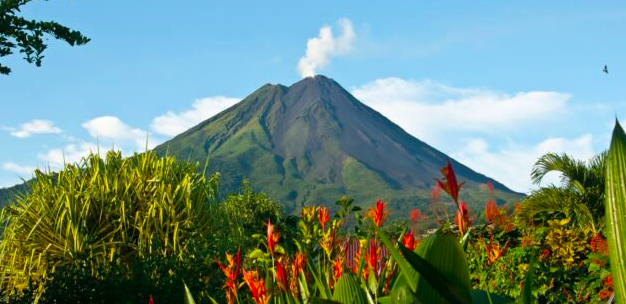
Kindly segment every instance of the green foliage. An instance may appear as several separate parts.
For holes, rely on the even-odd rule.
[[[335,286],[335,289],[332,298],[332,300],[339,303],[348,304],[368,304],[367,299],[365,294],[358,279],[354,275],[350,274],[347,274],[340,277]]]
[[[29,63],[33,63],[37,66],[40,66],[44,56],[42,55],[47,46],[44,40],[47,35],[66,42],[71,46],[78,45],[84,45],[91,40],[83,36],[80,32],[72,30],[55,22],[45,22],[26,19],[17,15],[19,13],[22,6],[33,0],[2,0],[0,3],[0,57],[8,56],[13,53],[14,49],[19,49],[19,52],[24,54],[24,59]],[[9,74],[12,70],[5,65],[0,64],[0,74]]]
[[[123,159],[120,152],[108,152],[105,158],[93,154],[74,165],[68,165],[57,174],[36,171],[36,181],[32,187],[32,191],[21,196],[11,205],[2,210],[2,222],[5,228],[0,245],[0,282],[2,290],[20,290],[26,287],[29,280],[37,284],[42,282],[56,270],[56,266],[85,259],[93,263],[93,269],[100,269],[113,261],[158,256],[180,260],[191,258],[195,252],[206,249],[206,239],[215,233],[216,192],[218,187],[218,175],[207,179],[204,174],[197,172],[197,165],[176,162],[173,158],[161,158],[150,152]]]
[[[510,246],[506,254],[493,263],[488,260],[485,243],[475,239],[480,235],[484,240],[489,234],[489,227],[473,227],[473,236],[467,249],[467,253],[473,288],[487,290],[513,298],[522,297],[522,286],[531,268],[531,259],[536,258],[534,266],[534,286],[532,292],[540,303],[605,303],[610,292],[610,287],[605,282],[609,274],[608,256],[600,250],[594,252],[590,245],[592,238],[589,227],[585,230],[564,222],[554,221],[552,227],[548,225],[531,227],[526,230],[515,229],[508,232],[500,231],[493,231],[494,243],[501,246],[509,241]],[[563,239],[555,239],[560,235]]]
[[[551,185],[535,191],[523,202],[521,210],[524,215],[531,218],[538,213],[561,213],[568,217],[574,223],[582,227],[589,226],[595,231],[601,230],[604,225],[604,214],[606,153],[601,153],[587,162],[576,160],[565,154],[560,155],[549,153],[540,158],[534,165],[531,176],[536,185],[540,183],[548,172],[557,172],[561,174],[562,186]]]
[[[221,226],[227,228],[221,238],[223,239],[222,246],[226,245],[228,248],[221,248],[221,251],[225,249],[235,251],[240,247],[246,251],[254,246],[257,241],[250,237],[263,231],[268,220],[282,228],[284,228],[285,222],[285,218],[281,216],[283,211],[282,207],[279,203],[263,193],[258,193],[253,190],[248,182],[244,182],[239,193],[229,195],[221,204],[218,212],[221,216],[222,222]],[[287,229],[280,229],[283,231]]]
[[[128,262],[119,261],[105,268],[93,270],[94,263],[83,261],[58,266],[47,282],[45,290],[40,294],[27,290],[18,297],[13,298],[9,303],[14,302],[32,303],[36,299],[38,304],[76,304],[80,303],[89,304],[129,303],[146,304],[151,295],[156,303],[171,304],[181,303],[181,296],[185,294],[182,282],[186,282],[192,289],[204,291],[196,294],[199,303],[209,303],[208,294],[218,294],[221,290],[216,278],[218,270],[214,265],[208,264],[202,259],[188,259],[183,261],[155,256],[147,259],[134,259]]]
[[[626,135],[617,120],[613,132],[606,169],[606,190],[607,196],[606,211],[607,215],[606,222],[608,232],[609,248],[614,287],[618,303],[626,303],[626,195]]]

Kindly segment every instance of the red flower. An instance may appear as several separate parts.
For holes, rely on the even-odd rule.
[[[226,282],[224,286],[227,290],[226,294],[228,303],[234,303],[237,295],[238,284],[237,279],[238,281],[239,272],[241,268],[241,252],[239,249],[237,253],[234,257],[227,253],[228,266],[225,266],[218,261],[218,267],[222,270],[226,277]]]
[[[540,257],[541,261],[542,260],[548,259],[551,255],[551,251],[548,249],[542,249],[542,253]]]
[[[336,278],[340,278],[343,272],[343,262],[340,260],[335,260],[334,262],[333,260],[334,277]]]
[[[279,237],[279,234],[274,232],[274,225],[272,225],[270,220],[268,220],[267,227],[267,241],[268,249],[272,255],[274,254],[274,250],[275,246],[278,241]]]
[[[458,184],[456,178],[455,174],[449,160],[446,165],[440,170],[444,177],[444,181],[438,180],[436,181],[440,188],[441,188],[453,198],[454,202],[458,205],[459,203],[458,198],[460,190],[464,182]]]
[[[411,224],[416,224],[419,219],[421,215],[421,213],[419,209],[413,209],[411,213],[410,214],[410,220]]]
[[[414,251],[415,247],[415,242],[414,233],[412,229],[409,233],[405,234],[405,235],[402,242],[405,247],[411,251]]]
[[[318,219],[322,227],[322,231],[323,230],[325,229],[325,225],[329,220],[329,213],[327,208],[325,207],[320,207],[318,210]]]
[[[368,213],[368,215],[375,223],[377,227],[381,227],[383,223],[386,219],[389,212],[384,210],[388,203],[384,203],[380,200],[378,200],[375,208],[371,208]]]
[[[152,295],[150,295],[148,304],[155,304],[153,299]]]
[[[464,235],[467,230],[472,223],[471,222],[469,215],[469,211],[466,203],[462,201],[461,201],[459,205],[459,209],[457,212],[455,219],[455,223],[458,225],[460,234]]]
[[[605,278],[604,282],[607,287],[612,289],[613,288],[612,275],[610,274]]]
[[[247,271],[243,269],[244,280],[248,286],[253,296],[253,298],[256,304],[265,304],[269,302],[269,295],[267,295],[265,287],[264,280],[259,278],[257,271]]]
[[[277,260],[276,262],[275,260],[276,274],[276,283],[277,281],[279,287],[284,290],[286,291],[288,286],[287,283],[287,273],[285,268],[282,263]]]
[[[608,245],[606,241],[599,232],[592,237],[590,244],[592,251],[608,255]]]

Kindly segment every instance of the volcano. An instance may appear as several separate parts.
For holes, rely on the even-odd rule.
[[[519,200],[522,196],[496,181],[476,172],[409,134],[381,114],[359,101],[333,79],[319,75],[306,78],[290,86],[266,84],[236,104],[155,148],[160,155],[173,155],[180,159],[204,162],[209,158],[209,172],[221,172],[224,193],[235,191],[243,180],[248,180],[254,189],[264,192],[283,203],[287,212],[296,213],[305,205],[321,205],[334,206],[334,202],[343,196],[354,197],[357,205],[369,206],[378,199],[389,201],[393,217],[406,215],[411,208],[427,208],[435,179],[441,177],[440,168],[450,161],[460,181],[465,181],[462,198],[475,206],[487,197],[486,182],[493,182],[499,204]]]

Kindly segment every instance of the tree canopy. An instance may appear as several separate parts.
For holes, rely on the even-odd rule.
[[[4,57],[12,54],[17,50],[24,55],[24,59],[29,63],[34,64],[39,67],[44,57],[43,52],[47,49],[47,45],[43,39],[47,36],[51,36],[59,40],[65,41],[71,46],[87,44],[90,40],[79,32],[52,21],[42,21],[30,20],[18,15],[21,12],[20,7],[34,0],[0,0],[0,57]],[[0,63],[0,74],[8,75],[11,71],[9,67]]]

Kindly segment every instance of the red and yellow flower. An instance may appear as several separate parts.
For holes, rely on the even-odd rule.
[[[319,207],[318,212],[318,219],[322,228],[322,230],[325,230],[325,225],[329,220],[329,213],[327,208],[325,207]]]
[[[254,302],[257,304],[268,304],[270,297],[267,293],[265,287],[264,280],[259,278],[257,271],[247,271],[243,268],[243,274],[244,280],[248,286],[252,294]]]
[[[443,181],[437,179],[437,185],[452,197],[454,201],[458,206],[459,203],[458,198],[460,190],[464,183],[465,182],[459,183],[457,182],[455,174],[449,160],[446,165],[441,170],[443,177]]]
[[[384,203],[380,200],[378,200],[375,207],[371,208],[368,213],[368,216],[373,220],[377,227],[381,227],[384,222],[387,218],[387,213],[389,213],[389,211],[385,210],[385,208],[388,204],[389,203]]]
[[[468,207],[466,203],[462,201],[461,200],[455,219],[455,223],[458,225],[460,234],[464,235],[467,230],[471,225],[472,224],[470,219]]]
[[[506,242],[504,247],[501,249],[499,245],[494,243],[493,235],[491,235],[489,244],[486,247],[488,261],[493,264],[494,263],[504,255],[508,249],[509,245],[509,241]]]
[[[288,285],[288,283],[287,272],[282,262],[277,260],[275,262],[275,268],[276,272],[275,276],[277,284],[282,290],[287,291]]]
[[[275,246],[276,245],[279,239],[279,234],[275,232],[274,231],[274,225],[272,225],[270,220],[268,220],[267,225],[267,243],[268,249],[273,256],[274,252]]]
[[[334,263],[333,264],[334,276],[336,279],[341,277],[342,274],[344,269],[344,264],[342,260],[336,260],[332,262]]]
[[[412,229],[410,232],[405,234],[403,238],[402,243],[405,247],[411,251],[414,251],[415,247],[415,242],[414,233]]]
[[[226,295],[228,303],[235,303],[236,301],[238,286],[238,278],[241,267],[241,251],[239,250],[236,255],[233,256],[227,253],[226,256],[229,265],[225,266],[218,261],[217,263],[219,267],[222,271],[226,277],[226,281],[224,286],[227,290]]]

